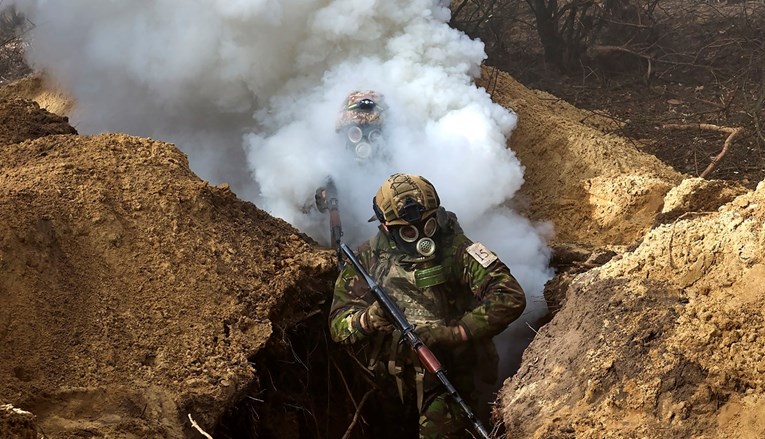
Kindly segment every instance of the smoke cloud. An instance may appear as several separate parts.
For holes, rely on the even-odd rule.
[[[493,103],[487,92],[473,84],[485,55],[483,44],[448,26],[450,11],[442,0],[200,0],[66,1],[16,0],[16,7],[36,24],[29,36],[28,60],[33,67],[45,71],[76,98],[77,108],[70,118],[81,133],[122,132],[172,141],[188,154],[193,171],[214,183],[229,181],[235,193],[291,223],[320,242],[328,244],[327,217],[317,211],[303,212],[313,201],[314,191],[331,175],[339,189],[345,240],[354,246],[375,232],[375,223],[368,223],[373,195],[384,179],[395,171],[422,174],[434,183],[445,207],[455,212],[468,235],[496,251],[524,286],[530,302],[525,321],[543,313],[542,287],[551,275],[546,238],[550,226],[531,223],[507,206],[523,182],[523,167],[505,144],[517,122],[516,114]],[[335,121],[343,100],[352,90],[374,89],[385,96],[388,159],[359,164],[335,131]]]

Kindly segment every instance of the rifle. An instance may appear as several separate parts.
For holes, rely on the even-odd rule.
[[[413,326],[407,319],[405,315],[398,307],[391,297],[379,286],[363,267],[350,248],[344,243],[340,242],[339,247],[368,285],[396,328],[402,332],[402,336],[408,343],[412,350],[416,353],[422,364],[429,372],[435,375],[458,404],[466,416],[472,423],[474,428],[482,439],[491,439],[480,421],[468,406],[448,379],[445,370],[431,350],[424,344],[414,330]]]
[[[338,270],[342,271],[344,263],[343,262],[341,247],[341,237],[343,236],[341,220],[340,219],[338,198],[337,191],[334,181],[330,178],[327,183],[325,188],[326,192],[326,204],[329,211],[330,221],[330,229],[331,241],[336,248]]]

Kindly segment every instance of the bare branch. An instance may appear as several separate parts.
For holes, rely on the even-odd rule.
[[[706,178],[710,173],[714,171],[718,163],[727,153],[735,138],[739,136],[745,131],[743,127],[726,127],[710,124],[698,123],[700,124],[669,124],[663,125],[663,128],[670,129],[690,129],[705,130],[724,133],[728,134],[728,135],[719,154],[713,157],[711,162],[707,167],[700,175],[701,178]]]
[[[357,423],[360,416],[360,413],[362,408],[369,397],[375,390],[375,388],[372,388],[365,393],[361,400],[359,404],[352,420],[342,439],[348,439],[351,434],[353,429]]]
[[[603,21],[611,24],[620,25],[618,26],[632,27],[642,29],[649,29],[652,27],[651,26],[639,23],[632,23],[606,18],[604,18]],[[638,20],[640,18],[639,14],[638,16]]]
[[[358,405],[356,401],[345,377],[342,371],[335,361],[331,358],[331,362],[337,371],[344,385],[347,394],[356,409],[358,409]]]
[[[205,438],[209,439],[213,439],[213,437],[203,430],[192,417],[190,413],[189,412],[188,417],[192,425],[192,427],[202,434]]]

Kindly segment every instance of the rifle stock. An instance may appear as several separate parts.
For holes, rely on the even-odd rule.
[[[395,327],[402,332],[402,336],[417,355],[425,369],[434,374],[444,386],[448,392],[456,401],[481,438],[491,439],[483,425],[448,379],[445,370],[433,352],[426,346],[415,332],[414,327],[407,319],[405,315],[389,295],[375,281],[364,268],[351,249],[345,243],[339,242],[339,248],[345,255],[373,292],[376,300],[380,303]]]

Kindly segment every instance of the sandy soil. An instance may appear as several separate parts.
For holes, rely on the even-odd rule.
[[[583,263],[556,277],[548,286],[564,290],[550,308],[560,310],[526,350],[520,372],[505,383],[495,415],[506,425],[510,437],[559,438],[754,438],[765,437],[763,381],[765,344],[762,340],[765,292],[765,268],[762,257],[765,247],[765,181],[753,192],[736,183],[683,177],[620,139],[597,134],[599,120],[583,124],[586,114],[544,93],[500,86],[514,82],[499,72],[494,98],[519,111],[522,123],[510,143],[526,166],[528,207],[534,217],[551,219],[556,226],[558,243],[590,247],[627,248],[600,268]]]
[[[601,438],[606,437],[759,438],[765,436],[763,382],[765,343],[762,338],[765,294],[765,266],[762,259],[765,242],[765,183],[761,183],[755,192],[748,192],[717,208],[708,205],[703,209],[690,209],[672,221],[653,227],[638,247],[600,267],[576,276],[568,288],[565,303],[551,323],[544,327],[525,354],[521,371],[503,387],[501,416],[515,437]]]
[[[9,121],[0,132],[0,323],[0,401],[32,413],[36,427],[48,437],[199,437],[190,427],[189,414],[216,437],[342,437],[364,392],[365,379],[345,353],[326,343],[324,307],[335,274],[331,251],[318,248],[287,224],[238,199],[227,187],[211,187],[192,173],[182,152],[164,142],[114,134],[87,137],[75,135],[64,119],[42,110],[33,102],[15,99],[0,100],[0,119]],[[506,381],[493,413],[512,438],[752,438],[765,436],[763,382],[765,343],[763,339],[765,183],[753,192],[734,184],[687,178],[618,137],[601,133],[607,119],[597,120],[549,94],[526,89],[504,73],[487,69],[481,82],[498,102],[519,112],[520,123],[509,144],[526,167],[526,182],[517,203],[530,217],[554,224],[557,277],[550,284],[548,297],[555,314],[525,352],[520,372]],[[13,410],[0,415],[0,429],[30,421],[12,422]]]
[[[297,308],[311,291],[323,291],[334,276],[331,254],[315,250],[291,226],[236,198],[227,187],[212,187],[190,172],[186,158],[173,144],[115,134],[95,136],[55,135],[65,123],[28,101],[13,100],[0,103],[0,114],[10,113],[20,132],[0,137],[0,325],[0,400],[34,413],[47,437],[87,434],[126,437],[184,437],[189,435],[187,413],[209,429],[252,381],[260,366],[248,362],[282,326],[301,315]]]

